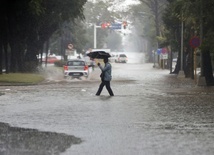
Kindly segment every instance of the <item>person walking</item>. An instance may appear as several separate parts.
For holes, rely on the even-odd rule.
[[[106,90],[107,89],[110,96],[114,96],[114,94],[111,88],[110,83],[110,82],[112,78],[111,71],[112,73],[112,67],[108,60],[108,58],[104,58],[104,61],[105,65],[103,68],[100,64],[100,63],[97,64],[101,70],[102,71],[101,75],[102,75],[101,79],[102,81],[96,94],[98,96],[100,95],[102,91],[104,86],[106,86]]]

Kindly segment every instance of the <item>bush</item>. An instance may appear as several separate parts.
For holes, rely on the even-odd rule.
[[[59,61],[54,62],[54,65],[57,67],[63,67],[66,63],[67,62],[63,60],[59,60]]]
[[[24,65],[23,69],[25,69],[22,71],[27,73],[28,72],[35,72],[39,70],[37,70],[38,66],[38,62],[36,61],[27,61],[29,62],[25,62]]]

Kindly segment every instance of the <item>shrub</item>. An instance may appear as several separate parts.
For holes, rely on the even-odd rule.
[[[54,65],[57,67],[63,67],[66,63],[67,62],[63,60],[59,60],[59,61],[54,62]]]

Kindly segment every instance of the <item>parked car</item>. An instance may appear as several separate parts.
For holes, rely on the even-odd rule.
[[[116,54],[114,53],[110,53],[111,57],[109,57],[109,61],[111,62],[115,62],[116,58]]]
[[[64,65],[64,78],[78,78],[85,77],[87,78],[89,74],[88,66],[84,60],[80,59],[71,59],[73,60],[68,60],[66,63],[66,65]]]
[[[128,59],[128,57],[124,54],[117,54],[115,57],[115,62],[118,63],[127,63]]]
[[[86,64],[90,67],[94,67],[96,65],[95,60],[94,60],[87,56],[86,55],[83,59],[85,60]]]
[[[59,61],[59,59],[57,57],[53,56],[49,57],[47,57],[47,63],[53,63],[57,61]],[[43,57],[42,62],[46,62],[46,58],[44,58]]]

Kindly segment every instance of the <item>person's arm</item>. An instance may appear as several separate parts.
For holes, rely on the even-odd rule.
[[[97,64],[98,66],[101,70],[102,72],[102,67],[100,63],[98,62]]]
[[[99,68],[104,72],[110,69],[111,66],[108,64],[106,64],[103,68],[100,64],[99,62],[98,64]]]

